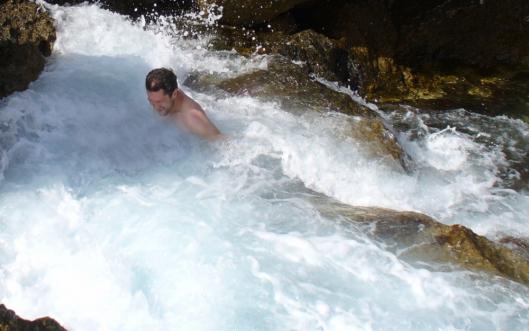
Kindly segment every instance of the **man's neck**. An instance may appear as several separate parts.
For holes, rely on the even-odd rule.
[[[175,97],[173,105],[171,110],[171,114],[176,114],[180,113],[182,109],[183,99],[184,99],[183,92],[179,91],[178,92]]]

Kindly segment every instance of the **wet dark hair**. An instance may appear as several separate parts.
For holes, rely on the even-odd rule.
[[[160,90],[164,90],[164,94],[168,95],[172,94],[174,90],[178,88],[177,78],[175,74],[171,69],[163,68],[158,68],[152,70],[147,74],[145,84],[148,91],[152,92],[156,92]]]

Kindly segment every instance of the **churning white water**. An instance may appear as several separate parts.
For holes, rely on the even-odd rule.
[[[182,81],[194,70],[236,74],[268,66],[266,57],[244,58],[228,52],[208,52],[203,41],[179,40],[143,27],[91,4],[68,8],[51,6],[58,28],[58,41],[44,73],[26,90],[0,101],[0,301],[27,319],[50,315],[72,330],[525,330],[529,324],[529,288],[502,278],[459,270],[439,272],[409,265],[359,231],[320,214],[305,196],[311,189],[352,205],[377,206],[424,212],[447,224],[460,223],[492,238],[499,235],[529,236],[529,195],[508,189],[505,183],[516,177],[506,153],[525,156],[529,132],[528,125],[515,120],[472,115],[462,110],[430,115],[403,111],[384,114],[399,133],[399,138],[417,165],[410,174],[364,154],[365,144],[346,135],[349,117],[337,113],[294,115],[274,104],[247,97],[213,96],[182,88],[201,103],[217,126],[231,138],[223,142],[207,143],[183,133],[154,114],[147,103],[143,85],[145,74],[156,66],[172,66]]]

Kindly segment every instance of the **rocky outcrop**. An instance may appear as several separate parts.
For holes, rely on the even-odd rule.
[[[190,75],[184,84],[198,91],[215,93],[215,90],[236,95],[249,95],[268,101],[275,101],[282,105],[283,109],[295,113],[301,113],[307,111],[314,111],[321,112],[336,111],[355,116],[358,119],[352,122],[350,135],[370,146],[369,150],[373,157],[385,159],[391,162],[395,162],[407,168],[407,157],[393,135],[384,125],[381,119],[372,111],[354,101],[349,95],[335,91],[309,78],[307,67],[294,64],[281,56],[271,58],[267,69],[248,72],[235,77],[226,77],[217,74],[197,73]]]
[[[235,77],[225,77],[218,75],[207,74],[193,75],[186,80],[185,84],[198,90],[203,90],[214,87],[233,94],[245,94],[271,101],[277,101],[287,110],[294,111],[315,110],[321,112],[333,110],[352,115],[358,115],[368,117],[374,116],[373,112],[353,101],[350,96],[332,90],[313,80],[309,79],[309,73],[304,66],[297,65],[281,57],[274,57],[269,59],[268,68],[244,73]]]
[[[382,103],[406,103],[422,108],[442,109],[463,107],[472,110],[492,114],[507,113],[519,117],[528,117],[529,87],[526,83],[529,76],[529,3],[523,0],[491,1],[466,0],[460,1],[429,0],[420,2],[405,0],[321,0],[300,3],[293,7],[285,14],[269,19],[267,24],[255,25],[253,35],[246,30],[244,35],[252,35],[252,39],[244,41],[244,36],[238,37],[234,49],[260,51],[283,54],[294,60],[304,59],[316,75],[350,86],[368,99]],[[227,22],[234,25],[248,25],[248,20],[238,20],[233,16]],[[237,12],[241,9],[225,7],[224,16]],[[287,25],[283,24],[285,16],[291,19]],[[259,6],[254,5],[255,14],[259,12]],[[224,48],[231,48],[228,41]]]
[[[48,317],[40,318],[33,321],[25,320],[17,316],[14,311],[7,309],[4,305],[0,304],[0,330],[5,331],[65,331],[67,330],[54,320]]]
[[[0,5],[0,64],[0,97],[3,97],[15,91],[20,91],[26,89],[30,82],[37,78],[45,66],[45,57],[51,54],[53,43],[56,39],[55,30],[52,20],[42,7],[28,1],[21,1],[9,0]]]
[[[352,78],[351,73],[355,71],[347,67],[348,53],[335,42],[329,38],[321,34],[309,29],[300,32],[287,37],[283,41],[268,46],[273,50],[295,61],[301,61],[305,63],[311,73],[331,81],[348,81],[355,80],[355,85],[358,84],[358,77]]]
[[[473,110],[494,114],[507,111],[517,114],[527,111],[529,89],[524,83],[529,73],[528,59],[529,53],[529,4],[523,0],[499,1],[445,1],[433,0],[417,2],[402,0],[389,1],[377,0],[333,1],[333,6],[326,7],[322,5],[298,10],[296,16],[304,28],[310,27],[332,39],[338,41],[348,54],[349,81],[342,81],[350,85],[371,101],[405,103],[421,107],[440,109],[463,107]]]
[[[482,271],[502,276],[521,283],[529,285],[529,260],[526,256],[499,243],[494,242],[461,225],[445,225],[423,214],[412,212],[401,212],[382,208],[364,207],[356,207],[343,204],[321,197],[312,199],[314,206],[325,216],[339,218],[358,227],[363,227],[364,231],[393,251],[401,258],[412,263],[420,262],[429,264],[433,268],[438,267],[457,266],[477,271]]]

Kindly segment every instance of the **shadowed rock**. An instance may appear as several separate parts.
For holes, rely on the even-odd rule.
[[[197,0],[198,8],[206,12],[211,5],[216,5],[223,8],[221,22],[232,25],[252,25],[270,20],[287,11],[297,5],[310,0],[225,0]]]
[[[380,0],[322,0],[299,3],[282,16],[294,18],[285,30],[271,18],[264,24],[253,25],[256,38],[248,41],[244,36],[233,40],[232,44],[237,51],[251,49],[262,46],[259,51],[283,54],[294,60],[306,61],[311,71],[321,77],[338,81],[355,89],[369,100],[388,103],[405,103],[421,108],[442,109],[463,108],[493,115],[505,113],[528,120],[529,98],[529,86],[527,82],[529,75],[529,2],[524,0],[486,1],[465,0],[459,1],[430,0],[422,1],[396,0],[392,1]],[[242,9],[228,6],[224,8],[224,17],[234,16],[226,23],[234,25],[248,25],[250,20],[238,22],[236,15]],[[248,2],[245,7],[252,5],[256,17],[260,11],[259,5]]]
[[[0,304],[0,330],[5,331],[65,331],[67,330],[54,320],[48,317],[40,318],[33,321],[26,320],[21,318],[16,315],[14,311],[7,309],[4,305]]]
[[[354,71],[347,67],[347,54],[346,50],[338,46],[334,41],[327,37],[312,30],[305,30],[292,35],[271,47],[277,48],[277,52],[295,61],[301,61],[305,62],[309,70],[316,75],[331,81],[349,82],[355,86],[358,84],[358,78],[352,83],[350,75]]]
[[[503,111],[520,114],[527,111],[529,90],[526,83],[529,70],[529,2],[522,0],[496,1],[452,1],[434,0],[420,1],[398,0],[392,1],[374,0],[346,1],[337,0],[326,3],[317,1],[314,6],[298,9],[295,15],[301,28],[312,28],[330,38],[340,42],[348,54],[349,81],[342,81],[358,89],[367,99],[385,102],[403,102],[423,108],[443,109],[460,107],[494,114]]]
[[[26,89],[30,82],[37,79],[45,64],[45,57],[51,54],[53,43],[56,39],[55,30],[52,20],[42,7],[31,2],[9,0],[0,5],[0,97],[3,97],[15,91],[20,91]]]

